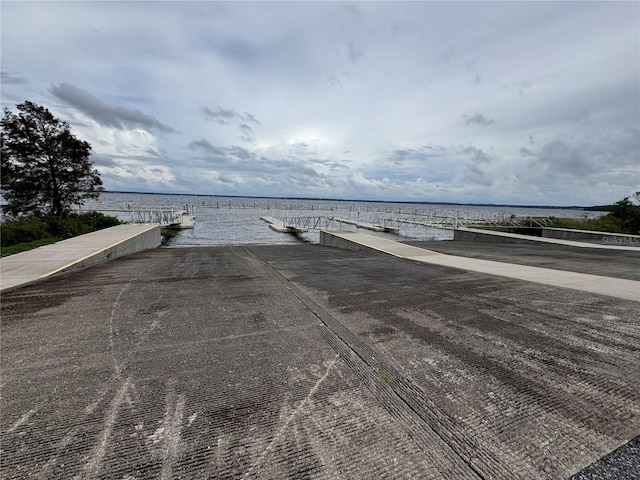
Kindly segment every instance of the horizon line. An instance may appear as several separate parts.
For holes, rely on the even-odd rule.
[[[379,203],[410,204],[443,205],[474,206],[502,207],[541,208],[574,209],[581,209],[601,207],[608,207],[609,205],[542,205],[474,202],[468,203],[445,201],[432,201],[386,200],[372,200],[319,197],[271,196],[247,195],[232,195],[188,193],[148,192],[121,190],[104,190],[103,193],[138,194],[179,196],[230,198],[277,199],[284,200],[329,201],[354,202]]]

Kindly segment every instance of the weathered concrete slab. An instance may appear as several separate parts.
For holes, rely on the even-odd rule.
[[[611,250],[638,250],[640,247],[640,239],[635,236],[628,236],[613,234],[612,235],[604,234],[600,235],[606,238],[601,238],[598,243],[594,243],[592,237],[591,241],[581,241],[564,238],[539,237],[527,235],[490,230],[467,228],[458,228],[454,230],[454,240],[459,241],[472,242],[508,243],[541,244],[550,244],[570,246],[580,248],[593,248]]]
[[[130,225],[117,226],[72,238],[0,259],[0,290],[4,290],[32,282],[69,269],[92,265],[108,259],[115,258],[151,248],[157,248],[161,242],[160,226],[154,225]]]
[[[542,229],[542,238],[552,238],[568,240],[585,240],[597,242],[604,245],[612,245],[636,247],[640,247],[640,236],[636,235],[622,234],[584,230],[575,229],[555,228],[546,227]]]
[[[507,263],[533,266],[556,270],[562,270],[640,281],[640,249],[630,250],[595,249],[575,248],[570,246],[551,244],[538,243],[534,245],[529,244],[447,241],[402,241],[406,243],[435,252],[458,256],[489,260]]]
[[[639,303],[441,266],[430,266],[376,253],[350,252],[313,245],[156,249],[56,277],[3,294],[1,307],[3,396],[0,400],[1,478],[291,478],[550,479],[567,478],[627,442],[640,432]]]
[[[558,287],[573,289],[630,300],[640,301],[640,281],[607,277],[598,275],[506,263],[488,260],[441,254],[411,245],[357,232],[348,232],[336,230],[330,231],[321,231],[320,242],[323,245],[354,250],[377,251],[403,258],[434,265],[438,265],[533,282]]]

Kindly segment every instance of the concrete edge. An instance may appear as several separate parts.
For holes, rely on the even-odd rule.
[[[359,251],[383,253],[401,258],[401,256],[391,251],[389,251],[379,248],[368,246],[361,243],[355,242],[345,237],[348,231],[344,230],[335,231],[329,230],[320,230],[320,245],[352,251]]]
[[[542,238],[552,238],[566,240],[601,240],[605,245],[633,246],[640,247],[640,235],[624,234],[597,231],[593,231],[574,229],[544,227],[542,230]]]
[[[6,287],[0,287],[0,293],[7,293],[28,285],[32,285],[43,281],[56,274],[63,273],[76,269],[92,266],[109,260],[118,258],[142,251],[156,248],[160,246],[162,241],[161,228],[159,225],[150,225],[147,229],[136,233],[116,242],[110,246],[102,248],[92,253],[56,269],[20,283]],[[29,254],[28,250],[15,255]]]
[[[55,274],[75,268],[85,267],[97,264],[107,260],[117,258],[149,249],[156,248],[161,245],[162,238],[161,233],[161,227],[158,225],[150,225],[148,229],[130,236],[115,243],[67,264],[52,271],[41,275],[40,278],[45,278]]]
[[[501,243],[524,244],[551,244],[582,248],[633,251],[640,251],[640,238],[636,244],[636,237],[625,238],[624,244],[614,241],[617,239],[622,239],[622,236],[600,237],[603,241],[603,244],[588,243],[574,239],[563,238],[563,239],[546,236],[539,237],[505,232],[487,230],[468,228],[459,228],[454,230],[454,241],[482,242]],[[598,232],[601,236],[603,232]]]

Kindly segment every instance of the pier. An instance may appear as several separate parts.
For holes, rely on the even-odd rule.
[[[366,229],[371,231],[382,232],[396,233],[399,231],[399,227],[395,227],[386,225],[379,225],[346,219],[339,218],[335,218],[336,222],[348,224],[356,226],[358,228]]]
[[[263,221],[267,222],[272,229],[279,232],[291,233],[292,232],[305,232],[309,230],[319,230],[335,228],[337,223],[347,224],[372,231],[397,233],[399,228],[391,226],[379,225],[352,220],[325,216],[299,216],[295,217],[286,217],[282,220],[271,217],[260,217]]]
[[[119,209],[94,209],[103,213],[114,214],[123,221],[133,224],[154,224],[162,227],[176,230],[189,229],[195,228],[196,219],[193,205],[184,205],[181,209],[168,208],[153,208],[151,209],[130,207]],[[84,213],[87,210],[77,210]]]
[[[479,218],[471,218],[459,216],[440,216],[435,214],[426,216],[417,215],[409,217],[405,216],[399,217],[391,217],[383,219],[384,225],[407,225],[420,226],[453,230],[460,228],[485,227],[509,227],[520,228],[524,226],[542,228],[549,224],[549,220],[544,218],[526,217]]]
[[[281,233],[303,233],[308,231],[308,229],[301,227],[293,225],[287,224],[281,220],[273,217],[268,216],[264,216],[259,218],[267,223],[270,228],[275,231]]]
[[[329,216],[295,216],[279,219],[272,217],[259,217],[264,221],[274,226],[273,230],[289,233],[297,229],[312,230],[317,230],[339,228],[338,224],[347,224],[362,229],[378,232],[399,233],[401,226],[413,226],[451,230],[476,227],[505,228],[524,228],[523,224],[528,227],[542,229],[548,224],[548,220],[543,218],[536,218],[514,217],[490,219],[476,219],[460,217],[429,215],[425,216],[416,215],[411,217],[396,217],[382,218],[376,223],[364,222],[359,220]]]

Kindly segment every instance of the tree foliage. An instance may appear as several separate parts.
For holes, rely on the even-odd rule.
[[[1,123],[1,181],[2,195],[8,204],[5,208],[5,212],[12,216],[29,215],[65,217],[73,205],[81,205],[85,199],[98,197],[103,188],[99,173],[93,168],[90,158],[91,147],[89,143],[76,138],[71,132],[69,124],[56,118],[48,109],[31,102],[27,101],[16,106],[20,113],[16,115],[6,108]]]
[[[640,206],[633,203],[640,203],[640,192],[636,192],[635,194],[627,197],[613,204],[610,211],[609,215],[619,220],[622,225],[622,230],[626,233],[634,234],[636,235],[640,234]]]

